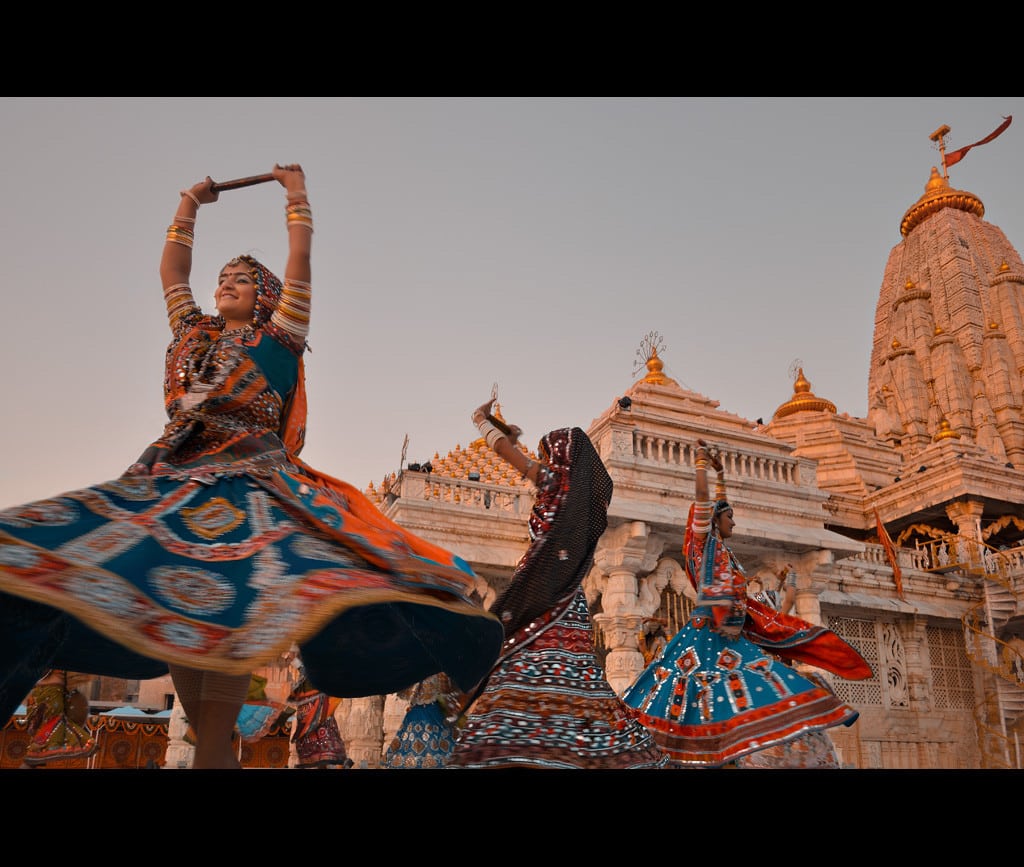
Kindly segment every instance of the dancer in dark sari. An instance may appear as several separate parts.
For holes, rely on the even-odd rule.
[[[494,398],[474,412],[473,419],[491,448],[537,486],[537,496],[528,522],[532,542],[514,570],[510,585],[490,607],[504,625],[505,641],[498,662],[477,690],[447,765],[451,768],[630,769],[663,767],[667,761],[650,735],[612,689],[595,654],[592,626],[582,584],[591,567],[596,546],[607,525],[607,512],[613,489],[612,481],[586,433],[578,427],[552,430],[541,439],[536,462],[517,447],[520,428],[507,426],[490,414]]]

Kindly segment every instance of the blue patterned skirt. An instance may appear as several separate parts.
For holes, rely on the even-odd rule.
[[[624,694],[624,701],[639,712],[639,720],[650,729],[661,748],[678,764],[699,767],[723,766],[745,755],[797,738],[806,733],[855,722],[859,713],[838,699],[832,692],[769,655],[743,635],[733,641],[712,630],[710,617],[698,609],[668,644],[661,657],[650,664]]]
[[[334,479],[329,485],[307,468],[283,462],[270,468],[262,455],[254,465],[211,473],[129,476],[0,512],[0,713],[11,712],[46,667],[56,666],[93,674],[146,679],[166,673],[168,663],[232,674],[251,673],[298,643],[307,675],[319,689],[337,698],[388,694],[444,669],[466,689],[480,680],[499,655],[503,634],[500,622],[470,599],[475,576],[465,561],[418,539],[384,517],[359,491]]]

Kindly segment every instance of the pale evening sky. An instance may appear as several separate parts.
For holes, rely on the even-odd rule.
[[[947,123],[949,151],[979,141],[1014,114],[1009,129],[950,168],[951,186],[975,193],[1015,248],[1024,246],[1024,97],[333,98],[3,97],[0,106],[4,139],[0,173],[5,301],[0,459],[0,509],[117,477],[163,429],[162,364],[169,336],[158,273],[162,243],[181,190],[208,175],[219,181],[268,172],[274,162],[303,164],[314,215],[312,353],[306,357],[310,409],[305,461],[362,489],[400,467],[403,438],[409,436],[407,462],[428,460],[478,436],[468,417],[497,381],[503,414],[524,429],[529,446],[552,427],[590,424],[643,374],[633,372],[644,335],[659,332],[666,374],[745,419],[766,418],[793,393],[789,366],[799,358],[816,394],[853,416],[864,417],[875,305],[884,269],[904,213],[921,195],[940,154],[928,135]],[[281,276],[286,248],[283,189],[274,183],[228,192],[198,215],[192,285],[198,302],[211,313],[216,275],[228,258],[248,251]]]

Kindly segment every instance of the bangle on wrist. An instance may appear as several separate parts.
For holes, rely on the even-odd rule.
[[[195,194],[190,190],[187,189],[180,191],[180,196],[184,197],[186,196],[191,199],[194,203],[197,209],[201,207],[201,203]]]
[[[294,197],[297,201],[300,200],[304,201],[308,195],[307,191],[304,189],[300,189],[302,190],[288,191],[286,193],[286,197],[290,202]]]
[[[486,418],[477,424],[478,429],[489,447],[493,450],[495,444],[499,438],[506,436]]]

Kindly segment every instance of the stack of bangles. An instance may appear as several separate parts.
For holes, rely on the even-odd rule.
[[[286,224],[289,229],[294,226],[301,226],[313,231],[313,223],[312,214],[309,203],[305,199],[305,191],[299,191],[289,195],[286,207]],[[301,196],[301,198],[292,199],[292,196]]]
[[[509,428],[490,415],[485,415],[477,411],[472,415],[472,420],[485,440],[489,448],[494,449],[494,445],[500,437],[509,437],[511,432]]]
[[[194,233],[192,229],[171,223],[168,227],[166,235],[166,241],[176,243],[189,248],[193,248]]]

